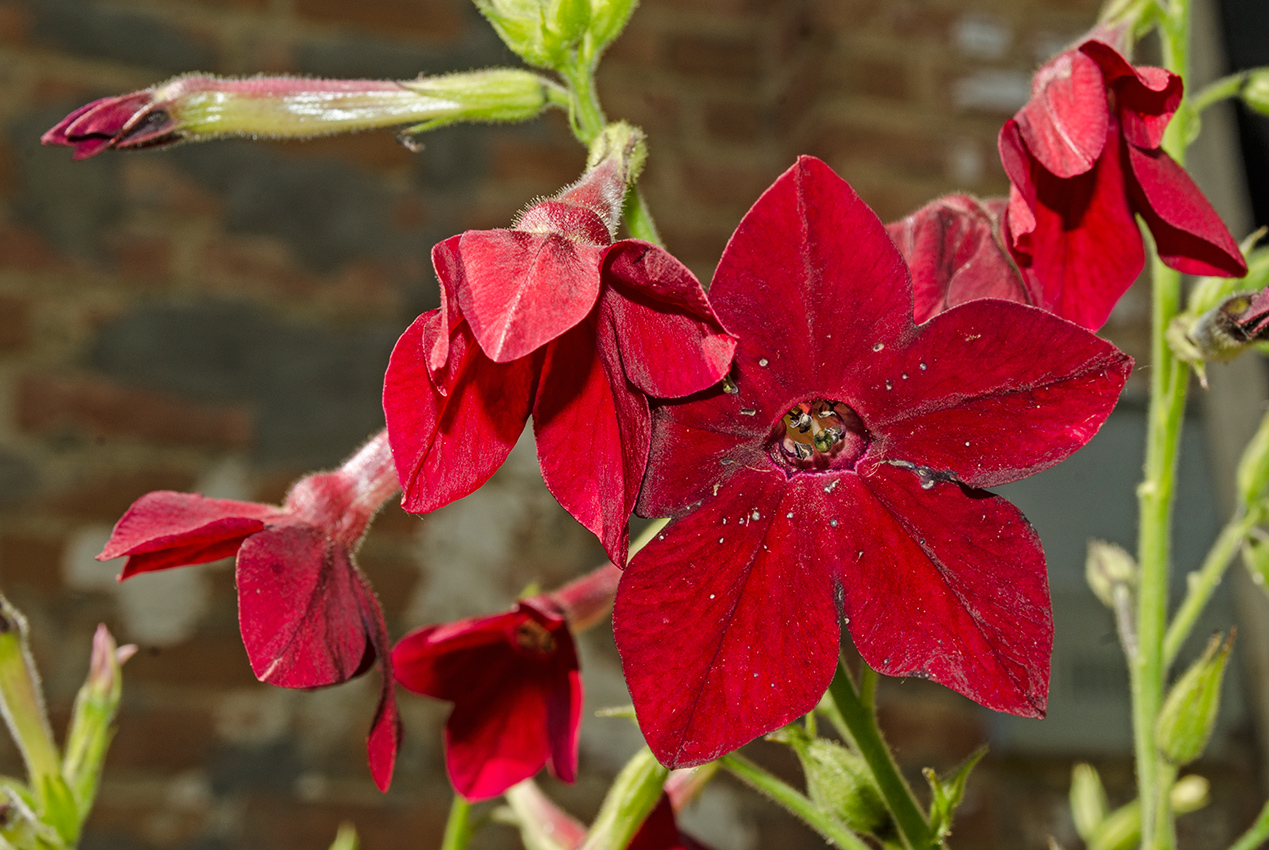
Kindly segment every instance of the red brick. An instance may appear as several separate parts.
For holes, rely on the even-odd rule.
[[[53,514],[79,520],[114,524],[135,499],[153,490],[169,490],[188,491],[194,486],[194,477],[187,473],[171,469],[151,468],[128,473],[81,480],[52,495],[43,502],[42,506]]]
[[[857,94],[896,100],[908,100],[914,96],[907,68],[901,57],[886,58],[839,55],[834,58],[834,73],[842,86],[853,95]]]
[[[868,127],[823,127],[805,148],[805,152],[816,155],[830,162],[841,173],[867,166],[880,166],[902,174],[906,180],[927,180],[942,181],[945,177],[945,147],[942,140],[922,134]]]
[[[269,292],[283,296],[303,298],[312,296],[321,286],[314,275],[300,270],[296,265],[290,248],[281,242],[267,239],[237,239],[226,237],[209,242],[202,248],[198,265],[200,277],[213,288],[220,291],[260,293]]]
[[[0,222],[0,266],[23,271],[34,272],[65,271],[70,267],[43,238],[28,228],[5,222]]]
[[[0,42],[11,45],[20,46],[28,43],[31,20],[31,12],[28,4],[13,2],[0,3]]]
[[[753,39],[700,35],[684,35],[671,38],[668,47],[669,64],[672,69],[685,75],[720,78],[739,84],[757,82],[761,64],[758,45]]]
[[[396,37],[415,36],[451,38],[455,39],[463,34],[464,20],[457,4],[443,0],[378,0],[366,3],[350,3],[345,0],[296,0],[294,6],[296,13],[313,20],[354,28],[376,30]]]
[[[216,744],[213,720],[207,710],[150,705],[142,701],[131,701],[127,705],[109,752],[108,766],[113,769],[157,771],[166,774],[205,766]],[[125,668],[125,687],[135,683],[134,670],[142,656],[136,656]]]
[[[143,647],[127,666],[129,681],[140,683],[152,683],[169,688],[190,688],[222,690],[241,688],[263,687],[254,677],[246,653],[236,632],[225,631],[214,634],[199,634],[179,645],[167,647]],[[192,569],[221,569],[232,573],[232,568],[199,566]]]
[[[493,148],[493,176],[499,180],[531,181],[549,187],[546,192],[550,193],[577,180],[585,169],[586,151],[576,142],[538,140],[504,136],[495,141]]]
[[[735,102],[707,104],[704,108],[703,120],[707,131],[711,136],[719,140],[734,143],[757,143],[766,128],[766,111],[750,101]]]
[[[30,326],[30,299],[8,295],[0,295],[0,352],[20,350],[29,344],[32,336]]]
[[[449,791],[438,788],[410,808],[390,807],[377,802],[361,805],[333,800],[310,803],[302,803],[276,796],[254,796],[248,800],[243,815],[243,832],[251,836],[253,845],[263,847],[328,847],[342,821],[352,821],[356,826],[363,847],[380,850],[417,850],[417,848],[439,846],[444,829]]]
[[[93,437],[133,438],[158,443],[241,448],[249,445],[252,439],[251,417],[245,410],[233,406],[202,404],[151,391],[118,385],[103,379],[31,374],[21,379],[18,391],[18,422],[23,431],[46,432],[67,429],[84,432]]]
[[[282,156],[293,158],[307,158],[338,159],[355,163],[372,170],[386,172],[408,172],[416,166],[418,156],[396,140],[392,128],[358,133],[346,133],[305,140],[280,140],[269,143]]]
[[[743,214],[778,175],[778,171],[737,165],[713,165],[702,162],[686,162],[683,169],[682,181],[688,195],[703,205],[717,208],[730,213]]]
[[[60,540],[51,537],[16,532],[0,536],[0,586],[9,589],[22,585],[45,591],[57,591],[61,589],[61,565],[62,545]]]
[[[172,275],[172,248],[170,240],[166,236],[145,235],[129,233],[114,233],[105,238],[106,249],[114,261],[117,271],[131,283],[159,283],[169,280]]]
[[[123,194],[128,204],[144,210],[148,210],[183,219],[220,216],[223,205],[216,195],[195,182],[168,163],[154,157],[121,156],[120,161],[120,176]]]

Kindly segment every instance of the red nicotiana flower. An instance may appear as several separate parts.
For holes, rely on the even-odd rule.
[[[715,274],[710,296],[721,319],[739,334],[733,393],[716,391],[659,407],[640,514],[673,516],[676,521],[631,560],[621,579],[614,612],[615,637],[642,730],[658,759],[674,768],[708,761],[809,711],[825,692],[836,664],[842,622],[864,659],[880,673],[929,677],[991,708],[1034,717],[1045,712],[1052,627],[1043,554],[1034,531],[1014,506],[981,489],[1015,480],[1057,463],[1090,440],[1113,407],[1132,364],[1128,357],[1082,328],[1033,307],[990,299],[955,306],[919,326],[912,320],[912,292],[903,261],[872,211],[821,161],[803,157],[758,200],[733,235]]]
[[[909,269],[912,281],[915,322],[920,323],[949,308],[979,298],[994,298],[1032,304],[1023,280],[1003,243],[999,226],[1007,203],[1000,199],[979,200],[970,196],[956,194],[935,200],[903,219],[885,226]]]
[[[1160,149],[1165,128],[1182,100],[1182,80],[1162,68],[1132,66],[1114,46],[1114,33],[1105,29],[1045,64],[1034,77],[1031,101],[1002,128],[998,142],[1003,163],[1012,184],[1006,220],[1007,242],[1037,305],[1094,330],[1099,327],[1144,266],[1144,250],[1134,213],[1141,215],[1153,235],[1161,258],[1170,266],[1186,273],[1239,277],[1247,273],[1242,254],[1223,223],[1184,169]]]
[[[549,765],[556,776],[572,783],[576,775],[583,690],[572,632],[587,628],[607,616],[621,571],[609,563],[551,593],[520,601],[512,611],[423,628],[406,635],[392,650],[396,680],[411,691],[455,703],[445,730],[446,769],[456,790],[470,800],[495,797]]]
[[[680,397],[717,383],[726,373],[736,342],[717,320],[698,281],[685,266],[659,247],[637,240],[611,241],[628,177],[629,150],[619,149],[599,159],[576,186],[529,209],[513,229],[465,232],[435,246],[432,257],[442,288],[442,308],[420,316],[398,341],[386,374],[384,400],[388,429],[404,492],[403,507],[418,514],[433,510],[475,490],[502,464],[532,413],[542,474],[555,499],[600,539],[613,562],[624,564],[628,540],[627,526],[646,466],[650,431],[649,397]]]
[[[663,793],[656,806],[641,825],[638,831],[627,846],[627,850],[709,850],[709,848],[679,830],[675,817],[675,812],[670,795]]]
[[[237,554],[236,575],[241,635],[255,676],[262,681],[288,688],[311,688],[344,682],[379,663],[383,683],[367,746],[371,772],[381,791],[390,784],[401,732],[389,665],[390,643],[380,605],[367,579],[358,569],[352,557],[375,511],[399,489],[385,433],[380,433],[336,471],[306,476],[292,487],[282,507],[166,491],[152,492],[137,500],[119,521],[98,560],[127,556],[120,580],[148,571],[204,563]]]
[[[458,792],[472,801],[491,798],[537,773],[546,763],[563,781],[575,781],[583,691],[577,655],[569,627],[562,614],[542,598],[522,601],[510,612],[419,629],[405,636],[393,649],[393,666],[397,681],[412,691],[455,703],[445,729],[446,766],[452,783]]]
[[[147,89],[125,95],[102,98],[85,105],[70,113],[40,138],[44,145],[60,145],[74,148],[73,160],[85,159],[111,148],[139,148],[157,146],[179,140],[178,125],[169,112],[156,102],[154,90]]]

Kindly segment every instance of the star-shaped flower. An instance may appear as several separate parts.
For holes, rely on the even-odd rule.
[[[995,709],[1036,717],[1044,713],[1053,630],[1043,554],[1033,529],[1012,504],[983,490],[1048,468],[1088,442],[1111,411],[1130,370],[1131,359],[1089,332],[1039,309],[992,299],[972,301],[915,325],[907,269],[879,220],[843,181],[819,160],[803,157],[760,198],[734,233],[715,274],[710,294],[719,316],[741,338],[732,374],[736,392],[714,391],[659,407],[640,514],[672,516],[676,521],[631,560],[620,581],[614,613],[615,636],[641,728],[658,759],[674,768],[706,762],[811,710],[826,690],[837,662],[841,623],[871,667],[889,675],[929,677]]]
[[[353,555],[375,511],[399,489],[385,433],[380,433],[336,471],[306,476],[292,487],[282,507],[166,491],[151,492],[136,501],[117,524],[99,560],[127,557],[120,580],[145,572],[213,561],[236,554],[236,577],[241,635],[255,676],[262,681],[287,688],[310,688],[340,683],[362,673],[377,662],[382,670],[382,689],[367,743],[371,773],[382,791],[390,785],[400,734],[400,722],[394,696],[389,654],[390,643],[380,605],[368,580],[356,566]]]
[[[1247,273],[1243,256],[1228,230],[1184,169],[1160,148],[1164,132],[1182,99],[1182,80],[1162,68],[1133,66],[1113,45],[1118,39],[1113,31],[1102,28],[1077,47],[1063,52],[1036,72],[1030,102],[1000,130],[999,151],[1012,185],[1006,220],[1007,244],[1037,305],[1091,329],[1098,329],[1144,266],[1144,248],[1134,213],[1145,219],[1164,263],[1185,273],[1239,277]]]
[[[455,703],[445,729],[446,766],[454,788],[470,801],[491,798],[537,773],[546,763],[563,781],[575,781],[583,691],[578,660],[570,629],[561,611],[543,596],[519,602],[513,610],[501,614],[422,628],[405,636],[393,649],[393,666],[397,680],[411,691]]]
[[[599,538],[613,562],[624,565],[628,540],[627,524],[646,468],[650,431],[648,397],[677,398],[718,383],[726,373],[736,342],[714,315],[700,284],[686,267],[660,247],[636,239],[611,242],[641,137],[614,134],[578,185],[529,209],[513,229],[466,232],[439,243],[432,254],[442,289],[442,307],[419,317],[400,339],[392,355],[385,380],[384,406],[407,509],[418,514],[434,510],[475,490],[502,464],[532,413],[541,469],[547,486],[560,504]]]

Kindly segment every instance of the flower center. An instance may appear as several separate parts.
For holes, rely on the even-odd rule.
[[[544,626],[533,620],[526,620],[515,627],[514,638],[517,645],[531,655],[537,655],[544,656],[552,654],[556,648],[556,642],[554,637]]]
[[[831,400],[815,399],[797,404],[788,410],[776,427],[772,455],[776,460],[800,470],[851,469],[864,453],[870,441],[868,432],[859,416],[847,405]]]

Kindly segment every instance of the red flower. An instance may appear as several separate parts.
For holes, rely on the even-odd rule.
[[[1063,52],[1041,68],[1034,78],[1032,100],[1001,129],[999,144],[1002,161],[1012,184],[1006,220],[1008,244],[1037,305],[1094,330],[1099,327],[1144,266],[1144,250],[1134,213],[1141,215],[1150,229],[1164,263],[1186,273],[1239,277],[1247,273],[1242,254],[1219,217],[1182,167],[1160,149],[1163,133],[1182,98],[1182,79],[1161,68],[1133,66],[1103,38],[1115,39],[1107,32],[1097,32],[1077,48]]]
[[[180,137],[178,123],[166,109],[155,101],[155,90],[148,89],[124,95],[104,98],[92,102],[70,113],[41,137],[42,144],[74,147],[73,160],[82,160],[111,148],[121,149],[151,147],[178,141]]]
[[[510,612],[419,629],[404,637],[393,649],[393,666],[397,681],[412,691],[455,703],[445,729],[446,764],[452,784],[466,798],[476,800],[494,797],[533,775],[547,763],[559,778],[573,782],[577,768],[582,689],[578,660],[570,630],[561,612],[544,597],[522,601]]]
[[[999,226],[1007,203],[999,199],[979,200],[967,195],[949,195],[932,202],[898,222],[886,225],[887,231],[896,244],[911,274],[915,322],[920,323],[949,308],[975,299],[991,297],[1023,303],[1033,303],[1023,280],[1003,243]]]
[[[648,816],[627,846],[627,850],[709,850],[709,848],[679,830],[675,817],[675,813],[670,796],[663,793],[657,805]]]
[[[1043,555],[1036,533],[1012,504],[980,489],[1012,481],[1053,465],[1086,443],[1109,414],[1130,370],[1130,359],[1091,333],[1040,310],[1000,300],[977,300],[941,313],[919,327],[912,320],[912,293],[902,259],[872,211],[822,162],[804,156],[762,196],[739,225],[718,266],[710,292],[718,314],[741,337],[733,371],[736,393],[714,392],[659,407],[640,514],[673,516],[676,521],[631,560],[620,581],[614,614],[615,636],[641,727],[654,753],[671,768],[706,762],[809,711],[825,692],[836,665],[842,620],[867,663],[887,675],[929,677],[991,708],[1036,717],[1045,711],[1052,629]]]
[[[596,164],[576,186],[529,209],[512,230],[468,231],[436,245],[432,257],[442,288],[442,308],[420,316],[398,341],[386,374],[384,402],[388,428],[404,492],[403,507],[418,514],[434,510],[475,490],[502,464],[532,413],[542,475],[555,498],[580,522],[598,536],[613,562],[624,565],[628,540],[627,526],[646,466],[650,432],[648,397],[680,397],[718,383],[727,371],[736,342],[719,324],[698,281],[685,266],[659,247],[637,240],[610,242],[625,188],[627,151],[619,151]]]
[[[398,490],[385,433],[381,433],[336,471],[306,476],[293,486],[282,507],[166,491],[153,492],[137,500],[119,521],[98,560],[127,556],[120,581],[144,572],[207,562],[237,554],[236,577],[241,635],[255,676],[262,681],[288,688],[310,688],[345,682],[378,662],[384,680],[367,743],[371,774],[382,791],[390,784],[401,732],[388,663],[389,640],[381,608],[367,579],[357,568],[352,556],[375,510]]]

